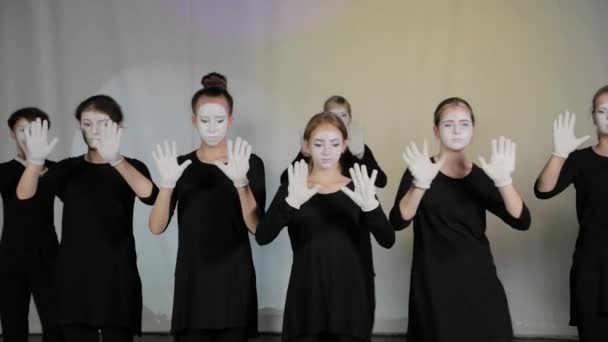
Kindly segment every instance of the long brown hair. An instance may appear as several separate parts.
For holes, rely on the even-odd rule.
[[[322,112],[313,116],[308,122],[304,131],[303,138],[308,143],[310,139],[313,132],[320,126],[324,124],[328,124],[333,126],[339,130],[344,140],[348,139],[348,131],[344,123],[336,114],[329,112]],[[312,157],[309,160],[309,170],[310,168],[312,171],[313,163]],[[342,171],[340,163],[338,163],[338,168]]]
[[[471,121],[474,126],[475,122],[475,117],[472,108],[468,102],[461,98],[457,97],[451,97],[442,101],[437,107],[434,113],[434,126],[438,127],[442,115],[445,109],[452,107],[458,106],[463,107],[469,111],[471,117]]]
[[[313,131],[320,126],[324,124],[328,124],[334,126],[339,130],[342,135],[345,141],[348,137],[348,130],[343,122],[338,116],[333,113],[329,112],[322,112],[313,116],[308,122],[304,131],[303,136],[305,140],[309,140]]]

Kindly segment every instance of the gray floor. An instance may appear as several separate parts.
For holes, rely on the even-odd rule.
[[[134,342],[172,342],[172,338],[167,335],[145,335],[140,338],[136,338]],[[405,342],[405,337],[401,336],[377,336],[373,338],[373,342]],[[260,337],[249,340],[252,342],[280,342],[280,337],[277,335],[261,335]],[[573,341],[571,340],[541,339],[517,339],[512,342],[558,342]],[[42,340],[39,335],[34,335],[30,337],[30,342],[41,342]],[[4,341],[3,340],[0,336],[0,341]]]

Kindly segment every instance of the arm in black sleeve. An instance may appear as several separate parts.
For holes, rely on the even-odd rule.
[[[394,203],[393,207],[390,212],[389,219],[394,229],[398,231],[404,229],[409,226],[412,220],[404,220],[401,214],[400,206],[400,202],[412,185],[413,178],[408,168],[402,177],[397,193]]]
[[[366,227],[372,234],[378,243],[383,247],[389,249],[394,245],[395,239],[395,232],[380,205],[375,209],[368,212],[363,212],[363,221]]]
[[[576,151],[571,153],[562,166],[558,179],[554,188],[550,191],[546,192],[542,192],[538,190],[538,178],[534,185],[534,192],[535,196],[539,199],[548,199],[553,197],[557,195],[567,188],[571,183],[573,183],[576,170],[575,167],[577,163]]]
[[[291,218],[297,210],[289,205],[285,200],[287,196],[287,184],[282,184],[279,188],[273,200],[263,218],[257,227],[255,237],[258,244],[263,245],[270,243],[277,237],[282,229],[289,224]]]
[[[3,191],[8,190],[11,178],[11,173],[13,173],[11,169],[11,164],[10,162],[7,162],[0,164],[0,192],[5,192]],[[17,183],[19,180],[19,178],[16,178]]]
[[[379,188],[384,188],[387,184],[387,176],[381,168],[375,158],[370,148],[366,144],[364,147],[364,153],[362,159],[359,159],[353,156],[354,161],[361,164],[361,165],[365,165],[369,172],[371,173],[374,169],[378,171],[377,177],[375,182],[375,186]]]
[[[144,198],[139,197],[140,201],[145,204],[149,205],[153,205],[155,201],[159,191],[158,187],[153,182],[149,171],[145,164],[140,161],[136,159],[127,158],[129,163],[138,171],[145,177],[152,182],[152,189],[151,194]]]
[[[480,190],[482,202],[486,209],[498,217],[504,222],[513,228],[519,230],[528,230],[531,223],[530,211],[522,199],[522,210],[519,217],[512,216],[507,210],[499,190],[494,185],[493,181],[482,171],[483,174],[482,179],[480,176]]]
[[[285,184],[288,182],[288,178],[287,169],[285,169],[281,175],[280,178],[280,184]],[[307,161],[307,163],[309,159],[300,152],[298,154],[291,163],[290,165],[293,165],[295,162],[303,159]]]
[[[249,182],[249,186],[252,192],[257,204],[259,219],[262,219],[265,209],[266,198],[265,177],[265,171],[263,162],[261,158],[256,155],[252,154],[250,160],[250,168],[247,175]]]

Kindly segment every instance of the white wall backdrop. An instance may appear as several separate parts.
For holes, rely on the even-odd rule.
[[[190,125],[189,101],[203,74],[216,70],[228,76],[228,86],[235,98],[235,125],[230,135],[247,137],[266,164],[269,202],[278,188],[278,177],[299,148],[296,133],[329,95],[342,94],[352,101],[354,118],[366,128],[366,139],[389,177],[389,185],[380,194],[385,211],[390,210],[404,166],[400,156],[402,147],[410,140],[432,139],[432,112],[439,101],[451,95],[468,98],[476,111],[478,123],[471,158],[489,154],[489,139],[506,134],[520,143],[515,181],[532,211],[533,223],[530,232],[515,232],[491,217],[488,230],[497,266],[508,295],[516,334],[524,336],[573,336],[576,332],[568,326],[568,275],[577,228],[572,190],[548,203],[533,199],[532,184],[551,150],[551,121],[559,112],[567,109],[579,113],[577,132],[593,132],[589,111],[591,94],[608,80],[608,45],[606,41],[607,2],[603,0],[383,0],[379,1],[315,0],[297,1],[263,0],[0,0],[0,112],[4,121],[19,106],[40,106],[52,116],[52,133],[61,139],[52,158],[59,159],[85,151],[72,113],[80,100],[100,92],[116,97],[126,113],[123,153],[143,160],[157,178],[151,155],[152,146],[166,138],[176,140],[184,154],[199,144]],[[147,229],[148,206],[136,206],[135,233],[144,293],[144,331],[169,331],[177,237],[175,221],[163,236],[153,236]],[[412,230],[398,233],[398,243],[390,250],[374,249],[377,291],[376,332],[405,332],[412,245]],[[291,263],[291,250],[285,233],[267,248],[253,247],[257,273],[261,330],[280,331],[282,311]],[[12,159],[15,150],[6,127],[1,130],[0,160]],[[31,331],[40,331],[36,314],[32,310]],[[56,223],[60,227],[60,203],[56,204]]]

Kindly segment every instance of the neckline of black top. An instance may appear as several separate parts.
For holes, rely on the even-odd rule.
[[[595,156],[600,159],[603,160],[608,160],[608,156],[605,156],[598,153],[593,147],[594,146],[590,146],[586,149],[588,150]]]
[[[315,194],[320,195],[332,195],[340,193],[343,193],[342,188],[341,188],[336,191],[327,193],[324,193],[318,192]],[[353,184],[352,179],[349,182],[344,185],[344,187],[347,187],[351,184]]]
[[[440,175],[444,178],[455,181],[463,181],[467,179],[472,175],[474,171],[477,167],[478,166],[474,164],[476,163],[472,163],[472,165],[471,169],[465,176],[461,177],[452,177],[447,175],[440,170],[439,169],[438,175]],[[435,158],[433,157],[431,157],[431,159],[434,163],[435,162]]]
[[[190,159],[194,161],[193,162],[203,165],[208,166],[217,166],[213,163],[215,162],[207,162],[202,160],[198,157],[197,150],[193,150],[189,155],[190,155]]]

